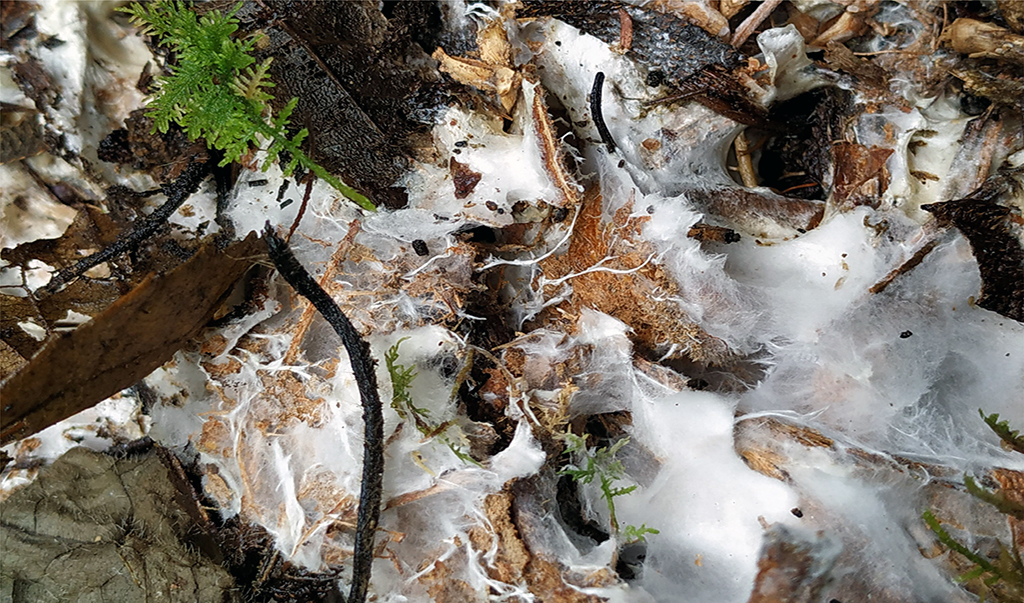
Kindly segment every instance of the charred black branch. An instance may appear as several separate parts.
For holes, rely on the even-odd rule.
[[[598,72],[595,76],[594,82],[590,96],[590,104],[591,114],[595,125],[602,140],[607,146],[609,153],[614,153],[616,146],[613,139],[604,121],[602,113],[602,89],[605,77],[603,72]]]
[[[117,239],[114,243],[100,251],[84,258],[72,265],[57,272],[48,284],[38,290],[37,294],[51,295],[92,268],[125,253],[135,250],[140,244],[158,231],[181,205],[196,191],[208,172],[208,162],[192,161],[181,175],[173,182],[164,186],[162,190],[167,197],[166,202],[143,220],[139,225]]]
[[[333,300],[296,259],[285,241],[278,236],[268,222],[264,232],[271,258],[279,272],[298,293],[310,301],[340,337],[347,351],[360,394],[364,415],[364,457],[353,566],[353,577],[348,599],[348,603],[364,603],[372,567],[374,538],[379,519],[384,465],[383,413],[375,373],[375,362],[371,356],[369,347]]]

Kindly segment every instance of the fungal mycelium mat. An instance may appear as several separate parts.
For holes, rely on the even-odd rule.
[[[142,34],[109,2],[3,2],[2,331],[5,462],[3,476],[4,596],[44,601],[57,583],[33,568],[52,562],[16,547],[47,536],[38,494],[67,475],[125,479],[132,458],[158,458],[178,494],[194,567],[192,589],[238,600],[314,600],[350,589],[354,563],[371,569],[366,596],[374,601],[881,601],[1018,601],[1023,594],[1024,440],[1012,430],[1024,428],[1024,260],[1022,234],[1024,14],[1019,3],[855,0],[653,0],[645,2],[307,2],[254,0],[176,5],[207,27],[230,14],[228,35],[251,53],[228,92],[257,103],[259,120],[285,114],[307,162],[285,178],[293,153],[266,160],[274,139],[257,132],[230,156],[172,123],[161,131],[146,110],[191,55],[183,48]],[[110,573],[123,600],[141,600],[159,591],[156,541],[118,519],[112,526],[126,571]],[[367,481],[380,480],[379,520],[359,514]],[[97,536],[67,543],[68,552],[103,546],[103,521]],[[383,429],[364,431],[364,408],[383,410]],[[93,474],[85,452],[62,453],[77,445],[104,451]],[[335,333],[337,309],[355,333],[345,344]],[[370,201],[358,206],[338,191],[353,189]],[[144,540],[152,555],[124,553]],[[203,110],[182,101],[171,114]],[[337,186],[309,172],[314,162]]]

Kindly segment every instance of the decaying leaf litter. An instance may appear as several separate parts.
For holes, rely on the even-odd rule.
[[[47,351],[76,336],[139,339],[106,354],[129,364],[145,349],[170,362],[103,406],[114,409],[91,426],[62,424],[6,447],[5,490],[24,481],[76,439],[94,447],[145,433],[185,467],[176,489],[210,517],[194,519],[211,538],[199,549],[233,573],[234,596],[313,599],[350,582],[362,454],[362,411],[348,360],[326,322],[287,287],[259,251],[227,256],[252,266],[236,286],[234,274],[202,279],[188,294],[159,287],[204,262],[202,248],[224,249],[270,221],[354,324],[375,355],[385,414],[384,498],[369,594],[379,600],[864,600],[1015,600],[1021,523],[967,492],[969,480],[1019,503],[1022,463],[978,417],[978,407],[1021,425],[1024,345],[1021,329],[1021,13],[1015,4],[865,2],[706,2],[474,4],[243,3],[239,34],[260,36],[257,60],[271,57],[276,109],[298,96],[292,124],[310,130],[306,154],[377,203],[378,212],[359,211],[321,182],[231,165],[214,171],[160,231],[49,297],[42,289],[53,271],[112,244],[166,198],[158,192],[207,152],[179,134],[152,135],[139,108],[148,83],[175,57],[149,54],[123,21],[96,5],[3,3],[4,95],[4,433],[16,435],[8,405],[32,405],[29,395],[7,398],[18,371],[40,371]],[[153,296],[159,316],[207,288],[226,302],[195,315],[210,324],[187,342],[188,326],[130,331],[143,322],[118,312]],[[576,480],[564,470],[612,448],[622,469],[602,469],[609,482]],[[386,351],[410,378],[400,387],[412,407],[395,407]],[[43,584],[5,571],[3,588],[29,592]],[[949,547],[953,540],[991,563],[996,575]],[[586,451],[566,452],[566,430],[588,442]],[[938,520],[943,539],[920,517],[926,509]],[[195,10],[230,10],[234,4],[206,3]],[[134,580],[140,597],[156,583]]]

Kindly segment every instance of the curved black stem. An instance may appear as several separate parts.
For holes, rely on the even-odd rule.
[[[177,209],[196,191],[208,172],[209,161],[191,161],[182,174],[173,182],[163,187],[162,191],[167,195],[167,201],[142,221],[139,225],[120,237],[115,242],[98,252],[83,258],[71,266],[61,270],[54,275],[48,284],[38,290],[37,294],[49,295],[57,292],[65,285],[76,279],[90,269],[117,256],[135,249],[145,240],[157,232]]]
[[[597,72],[594,81],[590,96],[590,103],[591,115],[597,130],[602,140],[606,145],[609,153],[614,153],[616,146],[603,118],[602,109],[602,90],[605,77],[604,72]]]
[[[365,601],[372,567],[374,538],[379,520],[384,466],[383,414],[375,373],[375,362],[371,356],[369,346],[333,300],[296,259],[286,242],[279,237],[268,222],[264,231],[271,258],[279,272],[298,293],[310,301],[341,338],[347,351],[360,394],[364,415],[364,448],[363,471],[357,522],[352,582],[347,603],[361,603]]]

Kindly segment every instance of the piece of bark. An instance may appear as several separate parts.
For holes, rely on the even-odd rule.
[[[376,204],[394,208],[403,206],[407,199],[391,185],[404,173],[418,137],[427,133],[437,113],[448,105],[443,81],[428,55],[434,48],[423,50],[415,40],[423,31],[386,18],[375,2],[309,2],[297,0],[258,0],[246,4],[239,13],[242,30],[248,33],[262,32],[263,42],[255,54],[258,61],[273,57],[270,74],[275,84],[274,110],[278,110],[294,96],[300,99],[290,121],[295,128],[307,128],[311,133],[305,144],[308,156],[328,170],[341,176],[345,182],[369,196]]]
[[[15,603],[54,600],[56,591],[64,601],[117,601],[122,603],[207,601],[236,602],[247,600],[227,568],[196,550],[194,526],[157,454],[150,452],[118,459],[83,447],[75,447],[40,472],[37,480],[18,490],[0,504],[0,544],[4,557],[0,569],[0,597]]]
[[[752,593],[748,603],[813,603],[820,600],[821,592],[831,579],[829,573],[842,547],[823,533],[805,534],[778,524],[766,531],[758,565],[758,572]]]
[[[870,147],[845,141],[833,144],[835,173],[833,179],[834,188],[832,202],[842,210],[848,210],[861,205],[876,207],[880,204],[882,195],[889,185],[889,175],[885,165],[893,150],[874,146]]]
[[[791,237],[816,228],[823,218],[825,205],[819,201],[785,197],[768,191],[747,189],[737,186],[710,190],[696,189],[686,191],[687,197],[703,211],[727,221],[731,225],[755,237],[772,238]]]
[[[1024,322],[1024,249],[1019,238],[1010,230],[1011,209],[989,201],[968,198],[958,200],[922,205],[922,209],[930,212],[942,223],[954,225],[969,241],[979,267],[982,283],[977,305],[1019,322]]]
[[[604,222],[600,193],[593,188],[585,194],[567,252],[544,260],[540,264],[542,272],[537,282],[548,296],[557,296],[566,282],[572,287],[572,294],[559,305],[541,312],[536,319],[537,326],[565,315],[578,316],[583,308],[597,309],[624,322],[632,329],[631,338],[638,348],[647,352],[664,351],[675,343],[678,349],[672,353],[674,357],[686,356],[702,364],[718,364],[730,358],[733,353],[723,341],[708,334],[670,297],[684,294],[654,259],[656,252],[653,246],[639,239],[639,232],[651,216],[633,217],[631,202],[617,210],[609,223]]]
[[[0,440],[4,443],[29,435],[87,408],[135,383],[165,362],[206,324],[232,286],[252,264],[263,243],[251,234],[247,239],[221,250],[209,243],[189,261],[165,274],[150,277],[90,321],[71,332],[52,337],[26,366],[0,385],[0,396],[3,400],[3,415],[0,421]]]
[[[764,110],[747,97],[746,88],[731,72],[742,64],[742,55],[732,46],[701,28],[669,14],[628,6],[621,6],[630,18],[632,33],[630,47],[625,54],[652,70],[664,74],[664,82],[711,109],[739,122],[749,124],[761,124],[764,119]],[[520,18],[551,16],[618,48],[622,35],[622,20],[619,15],[620,5],[613,3],[583,2],[563,2],[544,0],[527,0],[515,15]]]

